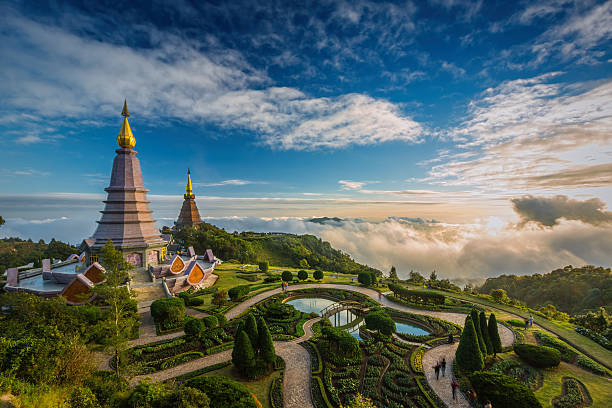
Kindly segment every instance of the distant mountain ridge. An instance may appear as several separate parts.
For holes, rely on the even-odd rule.
[[[610,268],[597,267],[590,265],[576,268],[570,265],[545,274],[537,274],[529,276],[505,275],[494,278],[488,278],[482,286],[478,288],[478,292],[488,294],[494,289],[504,289],[510,297],[522,301],[531,308],[538,308],[550,303],[559,310],[569,314],[577,314],[589,311],[595,311],[603,306],[610,312],[612,308],[612,272]]]
[[[208,248],[212,249],[216,256],[224,260],[235,260],[242,263],[253,263],[266,260],[274,265],[301,268],[311,268],[344,273],[351,273],[355,274],[361,271],[368,270],[381,273],[374,268],[357,263],[347,254],[332,247],[329,243],[313,235],[300,235],[285,233],[260,233],[252,232],[230,233],[211,224],[203,223],[193,228],[185,228],[175,234],[176,241],[184,246],[192,246],[199,253]],[[337,222],[334,218],[331,222]]]

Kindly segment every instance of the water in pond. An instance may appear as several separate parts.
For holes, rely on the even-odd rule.
[[[343,328],[360,341],[359,329],[364,323],[357,315],[350,311],[342,311],[328,317],[334,327],[347,326]],[[322,298],[298,298],[287,301],[286,303],[295,307],[296,309],[305,313],[310,313],[314,312],[320,314],[321,310],[332,304],[337,303],[331,300]],[[351,325],[354,321],[356,324]]]
[[[405,323],[397,322],[396,320],[396,327],[397,333],[404,333],[414,335],[428,335],[431,334],[427,331],[418,327]]]

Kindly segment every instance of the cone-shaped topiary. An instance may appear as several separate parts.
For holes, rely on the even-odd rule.
[[[258,343],[260,348],[260,354],[263,359],[268,363],[274,363],[276,358],[273,340],[268,327],[264,319],[260,316],[257,321],[258,325],[258,329],[259,339]]]
[[[487,352],[486,354],[489,355],[493,354],[493,346],[489,336],[486,316],[484,311],[481,311],[479,317],[480,326],[484,341],[486,346]]]
[[[238,335],[235,341],[232,353],[232,362],[237,368],[240,373],[245,376],[248,375],[249,371],[253,370],[255,366],[255,354],[247,333],[243,330]]]
[[[479,317],[478,312],[476,309],[472,309],[470,313],[471,318],[477,335],[479,345],[481,353],[486,356],[487,352],[487,351],[483,336],[481,330]]]
[[[498,331],[498,327],[495,315],[491,313],[488,324],[488,331],[491,342],[493,347],[493,352],[495,356],[497,352],[502,352],[502,346],[500,337]]]
[[[256,353],[259,347],[258,344],[258,337],[259,337],[257,328],[257,324],[254,316],[250,312],[246,318],[244,329],[248,335],[252,346]]]
[[[457,363],[461,369],[471,372],[481,370],[484,366],[483,354],[481,353],[475,328],[470,315],[468,315],[466,319],[464,327],[456,354]]]

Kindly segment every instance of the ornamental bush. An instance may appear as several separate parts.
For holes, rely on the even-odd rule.
[[[367,271],[363,271],[365,272],[360,272],[358,275],[358,282],[362,284],[367,286],[376,283],[376,276],[373,272]]]
[[[187,336],[193,338],[200,338],[205,329],[205,325],[203,321],[199,319],[191,319],[187,321],[184,327],[184,331]]]
[[[205,376],[191,379],[187,381],[186,386],[197,389],[205,393],[209,397],[210,401],[214,401],[214,408],[258,408],[248,389],[243,385],[226,377],[218,376]]]
[[[259,263],[259,269],[260,271],[265,273],[268,272],[269,266],[269,262],[267,261],[262,261],[260,262]]]
[[[428,292],[420,290],[411,290],[399,285],[389,283],[389,288],[394,294],[394,295],[403,300],[413,303],[422,304],[443,305],[445,302],[445,296],[441,294],[433,293]]]
[[[316,280],[322,280],[324,276],[323,272],[319,270],[315,270],[313,273],[313,278]]]
[[[281,275],[282,280],[285,282],[291,282],[293,279],[293,273],[290,271],[283,271]]]
[[[268,327],[264,319],[260,316],[257,321],[258,331],[258,343],[260,350],[259,354],[264,361],[269,364],[273,364],[276,359],[275,351],[273,341]]]
[[[488,323],[488,327],[487,327],[489,335],[493,348],[493,354],[500,353],[502,352],[502,346],[500,337],[498,331],[498,327],[495,315],[491,312]]]
[[[157,324],[172,323],[177,323],[183,321],[184,317],[185,305],[183,299],[176,297],[168,298],[155,300],[151,305],[150,310],[151,310],[151,314]]]
[[[486,346],[483,335],[481,330],[480,321],[479,315],[477,310],[476,309],[472,309],[470,313],[470,314],[478,339],[479,346],[482,354],[485,356],[487,355],[487,351]]]
[[[248,285],[239,285],[241,286],[236,286],[230,289],[229,288],[228,294],[231,300],[235,301],[240,299],[248,294],[250,290],[250,286]]]
[[[542,408],[542,406],[533,393],[528,387],[512,378],[500,373],[486,372],[477,371],[469,376],[470,381],[478,396],[479,401],[482,402],[489,400],[495,408]]]
[[[249,313],[245,320],[244,330],[247,334],[254,351],[256,352],[258,349],[258,345],[259,337],[257,323],[255,318],[253,314]]]
[[[304,280],[308,279],[308,272],[304,270],[300,270],[297,275],[299,280],[305,281]]]
[[[207,328],[213,328],[217,327],[219,323],[217,317],[213,315],[209,316],[207,316],[202,319],[203,322]]]
[[[366,326],[369,330],[377,330],[381,333],[385,335],[390,335],[396,331],[395,321],[386,313],[383,311],[375,311],[369,313],[365,316],[365,320]]]
[[[237,368],[240,373],[244,376],[248,375],[249,371],[252,371],[255,367],[255,353],[248,335],[244,329],[237,335],[232,354],[232,362]]]
[[[271,317],[277,319],[287,319],[293,316],[296,309],[292,305],[285,303],[278,302],[274,302],[267,307],[265,312],[266,316]]]
[[[470,372],[480,370],[484,367],[484,360],[479,345],[475,328],[470,315],[468,315],[465,322],[464,329],[461,336],[459,345],[456,352],[456,357],[457,363],[462,370],[465,370]]]
[[[513,347],[514,351],[520,358],[534,367],[544,368],[557,367],[560,363],[560,352],[552,347],[540,346],[528,344],[515,344]]]
[[[484,311],[481,311],[479,315],[479,319],[481,332],[486,346],[487,351],[486,354],[491,355],[492,355],[494,351],[492,342],[491,341],[488,331],[487,321],[486,316]]]

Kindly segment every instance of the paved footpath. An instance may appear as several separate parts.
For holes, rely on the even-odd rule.
[[[277,353],[285,360],[286,366],[284,378],[283,391],[285,402],[284,406],[290,408],[313,407],[310,393],[311,365],[309,353],[296,343],[306,340],[312,336],[311,326],[319,318],[310,320],[304,325],[305,335],[300,338],[287,342],[274,342]],[[436,381],[431,371],[426,368],[431,367],[443,356],[447,356],[447,375],[451,372],[452,362],[456,348],[458,344],[444,345],[428,350],[423,356],[423,365],[428,383],[448,407],[468,407],[467,402],[460,392],[458,402],[452,400],[449,378]],[[333,284],[303,284],[289,286],[288,291],[306,289],[327,288],[345,290],[361,293],[386,306],[394,309],[411,313],[428,315],[452,322],[463,326],[466,314],[462,313],[431,311],[412,308],[392,302],[384,296],[379,299],[379,292],[371,289],[351,285]],[[132,381],[132,385],[145,378],[149,378],[153,381],[161,381],[224,361],[231,359],[231,349],[186,363],[170,369],[143,376],[135,377]],[[160,336],[155,336],[155,327],[148,311],[142,314],[142,324],[140,328],[141,338],[131,342],[131,346],[146,344],[157,341],[179,337],[184,334],[182,331]],[[282,289],[278,288],[258,294],[229,310],[225,315],[228,320],[238,316],[257,303],[271,296],[280,293]],[[514,340],[513,331],[498,323],[500,337],[504,346],[510,345]]]
[[[297,343],[310,339],[313,334],[311,326],[321,318],[314,318],[304,324],[305,336],[289,341],[275,341],[274,345],[277,354],[285,360],[285,366],[284,381],[283,385],[284,407],[291,408],[308,408],[313,407],[310,389],[311,365],[311,358],[308,351]],[[169,369],[156,372],[151,374],[134,377],[130,382],[133,386],[145,379],[149,379],[154,382],[163,381],[209,366],[226,361],[231,359],[232,350],[227,350],[206,356]]]

